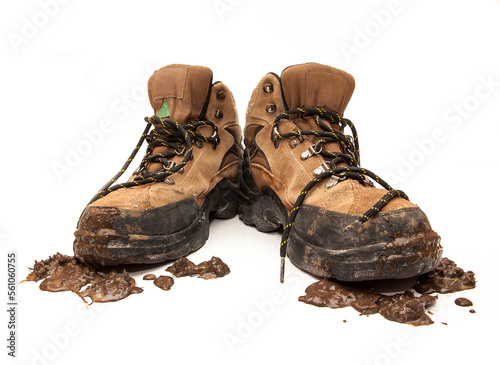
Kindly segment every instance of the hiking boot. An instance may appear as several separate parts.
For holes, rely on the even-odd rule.
[[[242,168],[240,215],[243,222],[265,232],[283,228],[281,248],[281,277],[282,281],[286,253],[292,263],[309,273],[322,277],[350,281],[411,277],[430,271],[438,265],[442,253],[440,238],[432,229],[426,216],[420,208],[410,202],[404,192],[394,189],[374,173],[360,167],[358,139],[354,124],[342,116],[354,90],[354,78],[346,72],[322,64],[310,63],[290,67],[284,70],[281,77],[273,73],[266,74],[254,91],[248,106],[244,134],[246,148]],[[343,132],[348,126],[352,136]],[[383,188],[374,187],[374,181]]]
[[[232,218],[238,213],[238,197],[242,150],[241,145],[241,134],[233,97],[227,86],[220,82],[212,83],[212,71],[204,66],[169,65],[155,72],[148,81],[148,93],[155,115],[146,119],[147,125],[138,144],[122,169],[94,197],[81,215],[75,235],[74,248],[75,256],[84,262],[100,266],[135,263],[155,263],[176,259],[200,248],[208,238],[210,213],[217,218]],[[114,184],[128,166],[144,141],[148,144],[147,151],[139,166],[127,182]]]

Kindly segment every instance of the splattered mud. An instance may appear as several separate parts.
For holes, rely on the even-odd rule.
[[[205,261],[197,265],[196,265],[187,258],[183,257],[175,261],[171,266],[166,269],[166,271],[172,273],[175,277],[194,276],[198,275],[199,278],[208,279],[213,279],[225,276],[230,273],[230,269],[220,258],[214,257],[209,261]]]
[[[89,298],[91,303],[98,302],[102,303],[121,300],[132,294],[137,294],[143,292],[142,288],[137,287],[134,279],[125,270],[120,273],[113,271],[106,274],[101,274],[92,266],[81,262],[73,256],[68,256],[57,253],[44,260],[36,261],[24,281],[42,281],[38,287],[42,290],[52,292],[71,291],[76,294],[86,303],[85,298]],[[186,276],[197,276],[204,279],[212,279],[230,274],[230,269],[220,258],[212,257],[212,259],[196,265],[186,258],[181,258],[175,261],[173,265],[165,269],[177,277]],[[147,274],[143,276],[143,280],[153,280],[154,285],[164,290],[170,290],[174,283],[174,279],[169,276],[157,276],[153,274]]]
[[[418,281],[411,290],[407,290],[402,293],[391,295],[385,295],[366,285],[349,283],[343,283],[333,280],[324,279],[311,285],[305,290],[306,295],[299,297],[299,301],[320,307],[339,308],[350,306],[363,315],[369,315],[378,313],[388,320],[397,322],[410,324],[415,326],[428,325],[434,323],[428,315],[433,313],[428,310],[436,301],[438,296],[428,295],[434,293],[448,293],[475,288],[475,280],[473,271],[465,272],[452,261],[447,258],[443,258],[440,265],[433,271],[420,277]]]
[[[443,258],[439,266],[434,271],[422,276],[418,284],[413,288],[418,292],[422,294],[440,293],[443,294],[466,290],[475,288],[475,279],[474,274],[471,270],[466,272],[455,264],[455,262],[447,258]]]
[[[458,306],[466,307],[473,306],[473,302],[466,298],[465,298],[461,297],[463,298],[458,298],[455,300],[455,304]]]
[[[43,280],[38,287],[42,290],[53,292],[68,291],[72,291],[85,301],[85,297],[90,298],[92,302],[109,302],[121,300],[132,294],[138,294],[144,290],[135,285],[135,280],[125,271],[118,273],[114,271],[108,273],[104,275],[96,272],[95,268],[80,262],[73,256],[68,256],[57,253],[48,259],[40,261],[36,261],[31,271],[24,281],[32,281],[36,282]]]
[[[90,286],[79,293],[81,297],[89,297],[94,302],[108,302],[117,301],[125,298],[132,294],[137,294],[143,292],[143,288],[136,287],[136,281],[125,271],[121,273],[111,272],[105,275],[97,274],[95,278],[92,281]]]
[[[321,307],[340,308],[350,306],[362,314],[367,315],[379,313],[385,318],[392,321],[403,323],[409,323],[416,326],[432,324],[433,322],[424,310],[436,301],[436,296],[424,295],[417,297],[412,292],[408,291],[390,296],[380,294],[371,288],[349,285],[331,280],[324,279],[309,286],[306,290],[306,295],[299,297],[299,301]]]
[[[174,280],[172,277],[168,276],[159,276],[159,277],[155,279],[153,283],[158,287],[163,290],[167,291],[171,289],[171,288],[174,284]]]
[[[425,309],[435,303],[437,296],[425,295],[415,297],[414,293],[410,291],[406,291],[403,293],[390,296],[381,296],[376,302],[380,313],[384,318],[395,322],[412,324],[413,326],[428,325],[434,323],[430,317],[425,313]]]

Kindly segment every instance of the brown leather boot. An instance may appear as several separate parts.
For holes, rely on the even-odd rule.
[[[282,281],[286,253],[296,266],[317,276],[349,281],[410,277],[430,271],[438,265],[442,252],[439,236],[433,231],[425,214],[415,205],[411,203],[402,191],[393,189],[377,175],[360,167],[357,133],[353,124],[342,116],[354,90],[354,78],[346,72],[324,65],[310,63],[288,67],[280,77],[270,72],[260,82],[254,91],[247,110],[245,133],[246,148],[244,155],[241,190],[240,217],[246,224],[253,225],[260,231],[271,231],[284,228],[281,246],[282,266]],[[352,137],[344,133],[346,126],[351,130]],[[383,189],[373,187],[373,182],[378,183]]]
[[[148,125],[132,155],[117,175],[99,191],[82,213],[75,235],[74,250],[76,257],[84,262],[101,266],[134,263],[153,263],[176,259],[200,248],[208,238],[210,213],[219,218],[232,218],[238,211],[238,195],[241,166],[241,134],[233,97],[227,86],[220,82],[212,83],[212,71],[208,68],[199,66],[169,65],[155,72],[148,81],[149,97],[156,116],[145,118]],[[144,140],[148,143],[147,151],[138,168],[127,182],[111,186],[129,165]]]

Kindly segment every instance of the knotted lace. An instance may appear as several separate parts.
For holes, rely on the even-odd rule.
[[[204,142],[210,143],[214,149],[220,141],[218,134],[217,126],[214,123],[207,120],[198,120],[188,124],[181,124],[175,121],[166,119],[162,119],[155,115],[154,116],[145,118],[147,125],[136,146],[131,154],[117,174],[104,185],[95,195],[88,204],[90,204],[115,190],[122,188],[142,185],[153,182],[169,181],[169,176],[182,171],[184,167],[192,158],[193,144],[199,145]],[[123,174],[127,169],[135,157],[145,140],[148,142],[147,152],[136,172],[137,175],[130,181],[113,185]],[[214,133],[209,137],[203,135],[195,131],[201,126],[210,126]],[[153,163],[161,163],[163,166],[160,170],[152,172],[147,169]],[[159,146],[167,147],[168,152],[160,153],[153,153],[154,148]],[[168,160],[176,156],[183,156],[183,160],[177,164],[170,160]],[[152,125],[155,128],[149,132]]]

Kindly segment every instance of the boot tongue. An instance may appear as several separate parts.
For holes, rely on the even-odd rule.
[[[205,115],[212,85],[212,72],[209,68],[201,66],[194,66],[175,64],[166,66],[156,71],[150,78],[148,84],[148,90],[149,98],[155,114],[162,118],[166,118],[177,122],[180,124],[188,124]],[[164,168],[163,164],[156,162],[146,164],[146,170],[150,172],[157,172]],[[153,149],[152,154],[166,153],[170,149],[163,146],[158,146]],[[175,162],[182,160],[183,156],[179,156],[171,159]]]
[[[281,78],[283,93],[284,97],[289,109],[293,109],[303,107],[318,107],[327,109],[333,111],[342,116],[354,90],[355,82],[353,76],[346,72],[332,67],[316,63],[307,63],[299,65],[291,66],[283,71]],[[313,118],[309,116],[303,119],[293,120],[300,128],[315,130],[319,128],[316,124]],[[341,149],[337,142],[330,142],[323,145],[323,148],[332,152],[340,152]],[[315,143],[320,137],[309,136],[310,143]],[[340,127],[336,124],[331,125],[335,130],[340,131]],[[338,166],[345,166],[345,164],[341,164]]]
[[[283,88],[283,93],[289,108],[294,109],[300,107],[322,107],[333,111],[342,116],[354,90],[355,83],[353,77],[346,72],[332,67],[316,63],[307,63],[289,67],[284,70],[281,77]]]
[[[150,78],[148,84],[148,90],[149,98],[155,114],[162,118],[167,118],[183,124],[189,123],[195,120],[201,115],[205,113],[206,105],[211,87],[212,81],[212,72],[209,68],[201,66],[192,66],[176,64],[164,67],[156,71]]]

